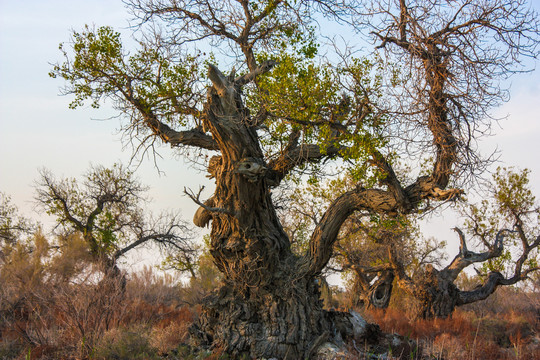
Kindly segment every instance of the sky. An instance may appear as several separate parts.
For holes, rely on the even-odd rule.
[[[119,126],[118,119],[108,119],[115,113],[105,107],[97,111],[89,106],[76,110],[69,109],[70,96],[59,96],[62,79],[51,79],[48,74],[53,64],[62,60],[58,45],[69,39],[70,30],[80,30],[86,24],[109,25],[129,35],[129,14],[120,0],[0,0],[0,191],[10,195],[14,204],[27,216],[48,224],[52,221],[35,211],[33,201],[35,181],[41,168],[47,168],[58,177],[78,177],[86,171],[90,164],[110,166],[116,162],[129,163],[132,150],[124,148],[117,130]],[[500,165],[531,169],[531,186],[535,194],[540,194],[540,70],[512,78],[510,101],[494,111],[495,116],[509,116],[494,127],[496,134],[481,143],[482,152],[489,153],[497,148],[500,152]],[[158,160],[159,173],[150,159],[144,160],[136,172],[142,182],[150,186],[151,207],[156,213],[160,210],[182,209],[183,217],[189,221],[198,206],[182,194],[185,186],[197,191],[200,184],[206,185],[208,197],[214,185],[204,175],[173,154],[167,146],[159,150],[164,158]],[[422,230],[450,244],[450,252],[457,251],[458,237],[449,230],[457,224],[453,214],[445,213],[424,222]],[[540,0],[534,0],[531,5],[539,11]]]

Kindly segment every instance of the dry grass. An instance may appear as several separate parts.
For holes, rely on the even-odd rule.
[[[201,353],[187,345],[188,329],[198,315],[199,307],[187,305],[196,302],[215,285],[216,275],[211,272],[185,285],[179,284],[175,278],[161,276],[148,268],[129,276],[125,287],[117,280],[103,280],[103,276],[89,264],[71,261],[69,257],[57,258],[45,265],[43,259],[48,257],[42,238],[36,236],[35,251],[13,249],[11,262],[4,264],[0,271],[0,359],[116,359],[190,359],[203,358],[228,359],[228,355],[216,351],[213,355]],[[447,319],[417,320],[408,315],[414,312],[414,302],[398,291],[388,311],[364,311],[367,320],[378,324],[384,332],[397,333],[421,344],[421,352],[407,350],[407,359],[491,359],[512,359],[527,360],[540,359],[540,296],[537,291],[527,293],[518,289],[500,288],[491,298],[460,309]]]
[[[516,311],[524,309],[515,309],[508,313],[487,313],[484,308],[483,314],[477,314],[473,311],[457,310],[450,318],[426,320],[422,319],[411,320],[400,310],[390,308],[385,311],[377,310],[370,310],[363,312],[370,321],[377,323],[383,331],[403,335],[420,343],[423,349],[423,356],[430,359],[479,359],[493,360],[514,359],[527,360],[540,359],[540,342],[538,337],[539,329],[537,319],[527,312],[523,314]]]
[[[180,301],[178,289],[168,280],[142,273],[129,280],[125,289],[120,279],[104,280],[98,272],[87,269],[86,273],[79,275],[76,281],[46,274],[29,286],[28,282],[18,281],[21,277],[3,277],[3,285],[0,289],[0,359],[133,359],[133,349],[138,349],[142,359],[159,358],[159,354],[166,354],[186,341],[188,329],[197,315],[196,311],[176,306]],[[21,274],[36,274],[36,268],[46,271],[36,261],[33,269],[25,265],[20,270]]]

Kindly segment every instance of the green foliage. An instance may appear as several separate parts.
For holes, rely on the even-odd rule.
[[[192,248],[192,251],[175,251],[173,250],[166,255],[164,260],[161,263],[159,267],[164,270],[173,270],[177,271],[181,273],[189,273],[192,277],[196,277],[196,273],[200,271],[200,261],[201,257],[208,252],[206,246],[203,250],[198,244]],[[203,237],[206,239],[208,236]]]
[[[388,143],[389,117],[382,111],[376,110],[382,99],[384,86],[398,86],[400,74],[398,67],[384,62],[377,56],[352,58],[335,66],[320,54],[316,28],[310,25],[308,7],[297,12],[277,1],[248,2],[256,23],[252,30],[257,36],[257,46],[252,48],[258,63],[271,59],[278,63],[271,71],[258,77],[256,83],[245,87],[245,104],[252,115],[263,111],[269,115],[258,133],[260,142],[269,160],[285,149],[292,137],[298,136],[299,143],[319,145],[322,159],[332,149],[332,154],[342,159],[339,166],[347,170],[355,180],[363,180],[370,184],[377,183],[381,176],[370,163],[374,153],[381,151]],[[109,27],[91,28],[87,26],[80,32],[73,32],[71,43],[59,45],[66,60],[55,66],[49,75],[63,78],[68,84],[64,92],[76,96],[70,106],[75,109],[90,100],[93,107],[97,107],[106,99],[111,99],[116,109],[131,119],[125,130],[130,131],[136,129],[136,135],[149,133],[144,121],[156,119],[177,129],[185,127],[202,129],[201,115],[208,64],[218,62],[213,53],[205,53],[185,47],[179,48],[157,40],[151,44],[143,41],[138,42],[138,50],[129,51],[124,48],[120,34]],[[312,174],[309,180],[315,185],[324,166],[314,161],[300,165],[299,171],[310,170]],[[305,21],[292,21],[291,16],[302,16],[302,11],[307,12]],[[291,179],[299,181],[298,173],[292,173]],[[390,159],[396,155],[388,153]],[[241,73],[247,71],[243,66]]]
[[[515,172],[511,169],[503,168],[499,167],[493,177],[495,188],[494,197],[496,201],[497,210],[511,222],[514,214],[525,214],[533,209],[535,202],[535,197],[532,192],[528,187],[530,170],[526,169],[520,172]]]
[[[268,133],[268,137],[262,137],[261,142],[269,156],[277,149],[284,149],[290,141],[291,134],[296,132],[301,134],[301,143],[318,144],[323,154],[327,153],[329,148],[340,148],[339,157],[344,160],[343,164],[355,179],[364,180],[376,174],[371,173],[369,162],[375,151],[383,148],[386,143],[384,130],[387,125],[387,116],[376,113],[372,108],[382,93],[384,65],[379,58],[353,58],[347,64],[336,66],[326,63],[318,63],[311,51],[307,54],[293,45],[289,48],[284,48],[277,54],[262,53],[258,55],[258,61],[275,60],[277,64],[272,71],[260,77],[256,88],[247,93],[246,104],[255,111],[260,111],[262,106],[270,115],[264,125]],[[320,165],[313,163],[308,165],[316,171]],[[316,183],[319,177],[312,177],[311,182]]]
[[[119,33],[108,27],[91,28],[87,25],[82,32],[73,32],[70,49],[66,50],[66,44],[61,44],[60,48],[66,59],[65,63],[55,65],[49,75],[54,78],[61,77],[69,84],[65,89],[66,93],[74,94],[75,98],[69,106],[74,109],[84,105],[85,101],[90,100],[92,107],[98,108],[104,99],[112,99],[116,108],[121,111],[131,113],[160,114],[165,122],[185,125],[188,115],[194,111],[192,105],[198,89],[199,80],[204,76],[198,69],[198,55],[194,56],[184,55],[178,60],[164,49],[141,42],[139,50],[130,56],[123,48]],[[73,60],[68,52],[73,51]]]
[[[529,177],[530,171],[526,169],[519,171],[509,168],[503,168],[499,167],[493,175],[492,186],[489,190],[489,196],[480,201],[480,203],[467,205],[462,211],[466,218],[464,222],[469,231],[478,237],[482,246],[491,248],[498,231],[502,229],[519,230],[516,234],[506,233],[504,239],[504,252],[500,257],[492,259],[482,264],[480,270],[483,275],[487,275],[490,271],[497,271],[508,275],[514,268],[517,258],[523,251],[523,239],[536,239],[540,230],[540,212],[534,196],[529,186]],[[536,268],[538,263],[538,249],[532,249],[524,263],[523,270]]]
[[[479,270],[482,275],[485,275],[491,272],[497,272],[504,273],[506,266],[513,263],[511,253],[509,250],[506,250],[498,257],[490,259],[481,264]]]

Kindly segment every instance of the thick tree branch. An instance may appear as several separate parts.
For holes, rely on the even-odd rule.
[[[209,150],[220,150],[214,138],[197,128],[191,130],[183,131],[177,131],[157,119],[157,117],[150,111],[139,105],[137,107],[143,116],[144,123],[152,130],[152,132],[164,142],[169,144],[173,147],[177,147],[183,145],[197,147]]]
[[[488,275],[488,280],[480,287],[471,291],[459,291],[458,305],[463,305],[486,299],[490,295],[494,292],[497,287],[504,278],[503,275],[497,272],[493,272]]]
[[[493,245],[488,251],[481,253],[472,252],[467,249],[465,237],[462,231],[457,227],[452,229],[458,233],[460,240],[460,251],[448,266],[441,271],[447,273],[450,279],[455,280],[461,271],[473,263],[483,262],[501,255],[503,250],[503,240],[505,232],[514,232],[510,230],[506,229],[499,230]]]
[[[393,194],[400,206],[405,212],[411,208],[411,205],[407,196],[402,186],[393,169],[393,168],[383,155],[378,151],[375,148],[372,152],[372,163],[382,171],[383,175],[382,183],[386,184],[390,190]]]
[[[540,247],[540,236],[538,236],[535,241],[524,249],[520,257],[516,262],[513,276],[509,278],[506,278],[498,272],[491,272],[488,276],[487,281],[480,287],[471,291],[460,291],[459,296],[459,305],[462,305],[485,299],[495,291],[497,287],[501,285],[506,286],[513,285],[519,282],[527,279],[530,273],[540,270],[539,266],[532,267],[525,270],[523,270],[523,265],[528,258],[529,252],[534,248]],[[503,231],[509,231],[507,230],[500,230],[498,236]],[[502,238],[498,241],[502,242]]]
[[[337,239],[341,227],[344,222],[354,211],[363,210],[368,210],[374,212],[378,212],[391,213],[397,211],[397,203],[395,199],[389,192],[376,189],[369,189],[359,188],[344,194],[339,197],[331,204],[313,233],[310,242],[310,247],[305,257],[306,267],[304,271],[307,276],[314,276],[319,274],[329,261],[333,253],[333,245]]]
[[[129,251],[138,246],[147,242],[153,238],[152,234],[148,236],[145,236],[140,238],[126,246],[114,252],[113,257],[114,261],[118,260],[119,258]]]
[[[250,72],[235,79],[234,83],[238,85],[238,86],[242,86],[249,83],[250,82],[254,81],[257,77],[258,76],[268,72],[278,63],[273,60],[268,60],[264,62],[259,66]]]
[[[413,184],[405,189],[404,194],[408,202],[414,206],[403,209],[403,201],[396,197],[395,191],[388,191],[377,189],[370,189],[358,188],[342,195],[332,203],[315,229],[310,241],[310,248],[305,258],[310,264],[306,274],[317,274],[322,270],[333,254],[333,245],[337,239],[340,228],[346,219],[355,211],[363,210],[373,213],[398,214],[399,212],[406,213],[413,211],[422,199],[432,199],[440,201],[450,200],[462,193],[461,190],[454,189],[442,190],[433,184],[430,178],[421,177]]]
[[[331,158],[340,154],[347,147],[339,147],[331,146],[323,151],[319,145],[309,144],[298,145],[294,143],[286,147],[279,157],[270,161],[268,166],[273,177],[278,183],[292,170],[306,163],[319,161],[324,158]]]

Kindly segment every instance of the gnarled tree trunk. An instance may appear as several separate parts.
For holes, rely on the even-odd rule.
[[[392,271],[385,271],[379,275],[379,277],[370,287],[368,295],[368,308],[373,307],[373,308],[386,309],[389,304],[392,292],[393,286],[394,275]]]
[[[256,358],[272,357],[280,359],[295,359],[308,357],[325,340],[341,343],[343,337],[354,335],[353,318],[350,314],[324,311],[316,279],[332,257],[333,247],[343,222],[355,211],[362,210],[390,213],[411,210],[425,198],[445,199],[459,194],[460,190],[441,190],[446,184],[446,178],[422,177],[405,189],[400,186],[388,163],[379,158],[380,166],[389,171],[388,181],[392,184],[389,190],[357,188],[340,196],[332,203],[312,234],[309,251],[301,257],[291,251],[290,242],[278,219],[270,195],[270,187],[279,183],[289,171],[297,165],[323,156],[318,145],[293,145],[278,158],[266,163],[259,142],[254,121],[242,104],[241,86],[274,65],[268,61],[244,76],[235,79],[233,74],[226,77],[216,67],[210,66],[209,77],[213,84],[209,91],[203,119],[203,128],[210,132],[221,155],[211,158],[208,170],[216,182],[216,190],[212,197],[203,203],[196,195],[190,195],[201,207],[196,213],[194,223],[202,227],[212,220],[211,253],[218,268],[224,275],[224,285],[207,300],[199,322],[191,329],[200,342],[221,348],[233,356],[244,354]],[[374,289],[374,295],[382,295],[380,299],[385,300],[386,290],[381,293]],[[439,163],[447,157],[441,156]]]
[[[419,301],[420,305],[417,316],[425,319],[434,317],[445,318],[452,314],[459,302],[459,290],[453,282],[455,280],[444,276],[444,274],[438,271],[429,265],[422,277],[415,282],[414,296]]]
[[[471,291],[461,291],[454,283],[461,271],[471,264],[500,256],[503,250],[503,236],[506,229],[500,230],[497,234],[495,241],[488,251],[482,253],[478,253],[468,250],[464,235],[459,228],[454,228],[460,238],[460,251],[449,265],[441,270],[437,270],[431,265],[427,265],[420,277],[413,279],[406,274],[402,265],[396,259],[395,255],[390,250],[389,257],[398,279],[398,284],[418,300],[420,304],[417,316],[424,318],[445,318],[451,315],[456,307],[485,299],[494,292],[497,286],[515,284],[520,278],[520,273],[507,280],[499,272],[491,272],[483,285]]]
[[[324,311],[315,275],[300,271],[302,262],[291,250],[289,240],[279,222],[270,197],[269,185],[266,176],[267,168],[253,128],[245,125],[250,124],[242,107],[238,88],[215,68],[210,68],[210,77],[215,85],[209,92],[204,124],[212,133],[221,151],[221,156],[213,158],[209,170],[216,180],[216,190],[212,197],[203,204],[194,221],[202,226],[212,219],[211,244],[211,253],[218,268],[226,277],[222,287],[207,299],[199,322],[192,330],[201,343],[221,348],[233,356],[245,354],[253,358],[273,357],[294,359],[303,358],[322,341],[334,334],[332,316]]]

